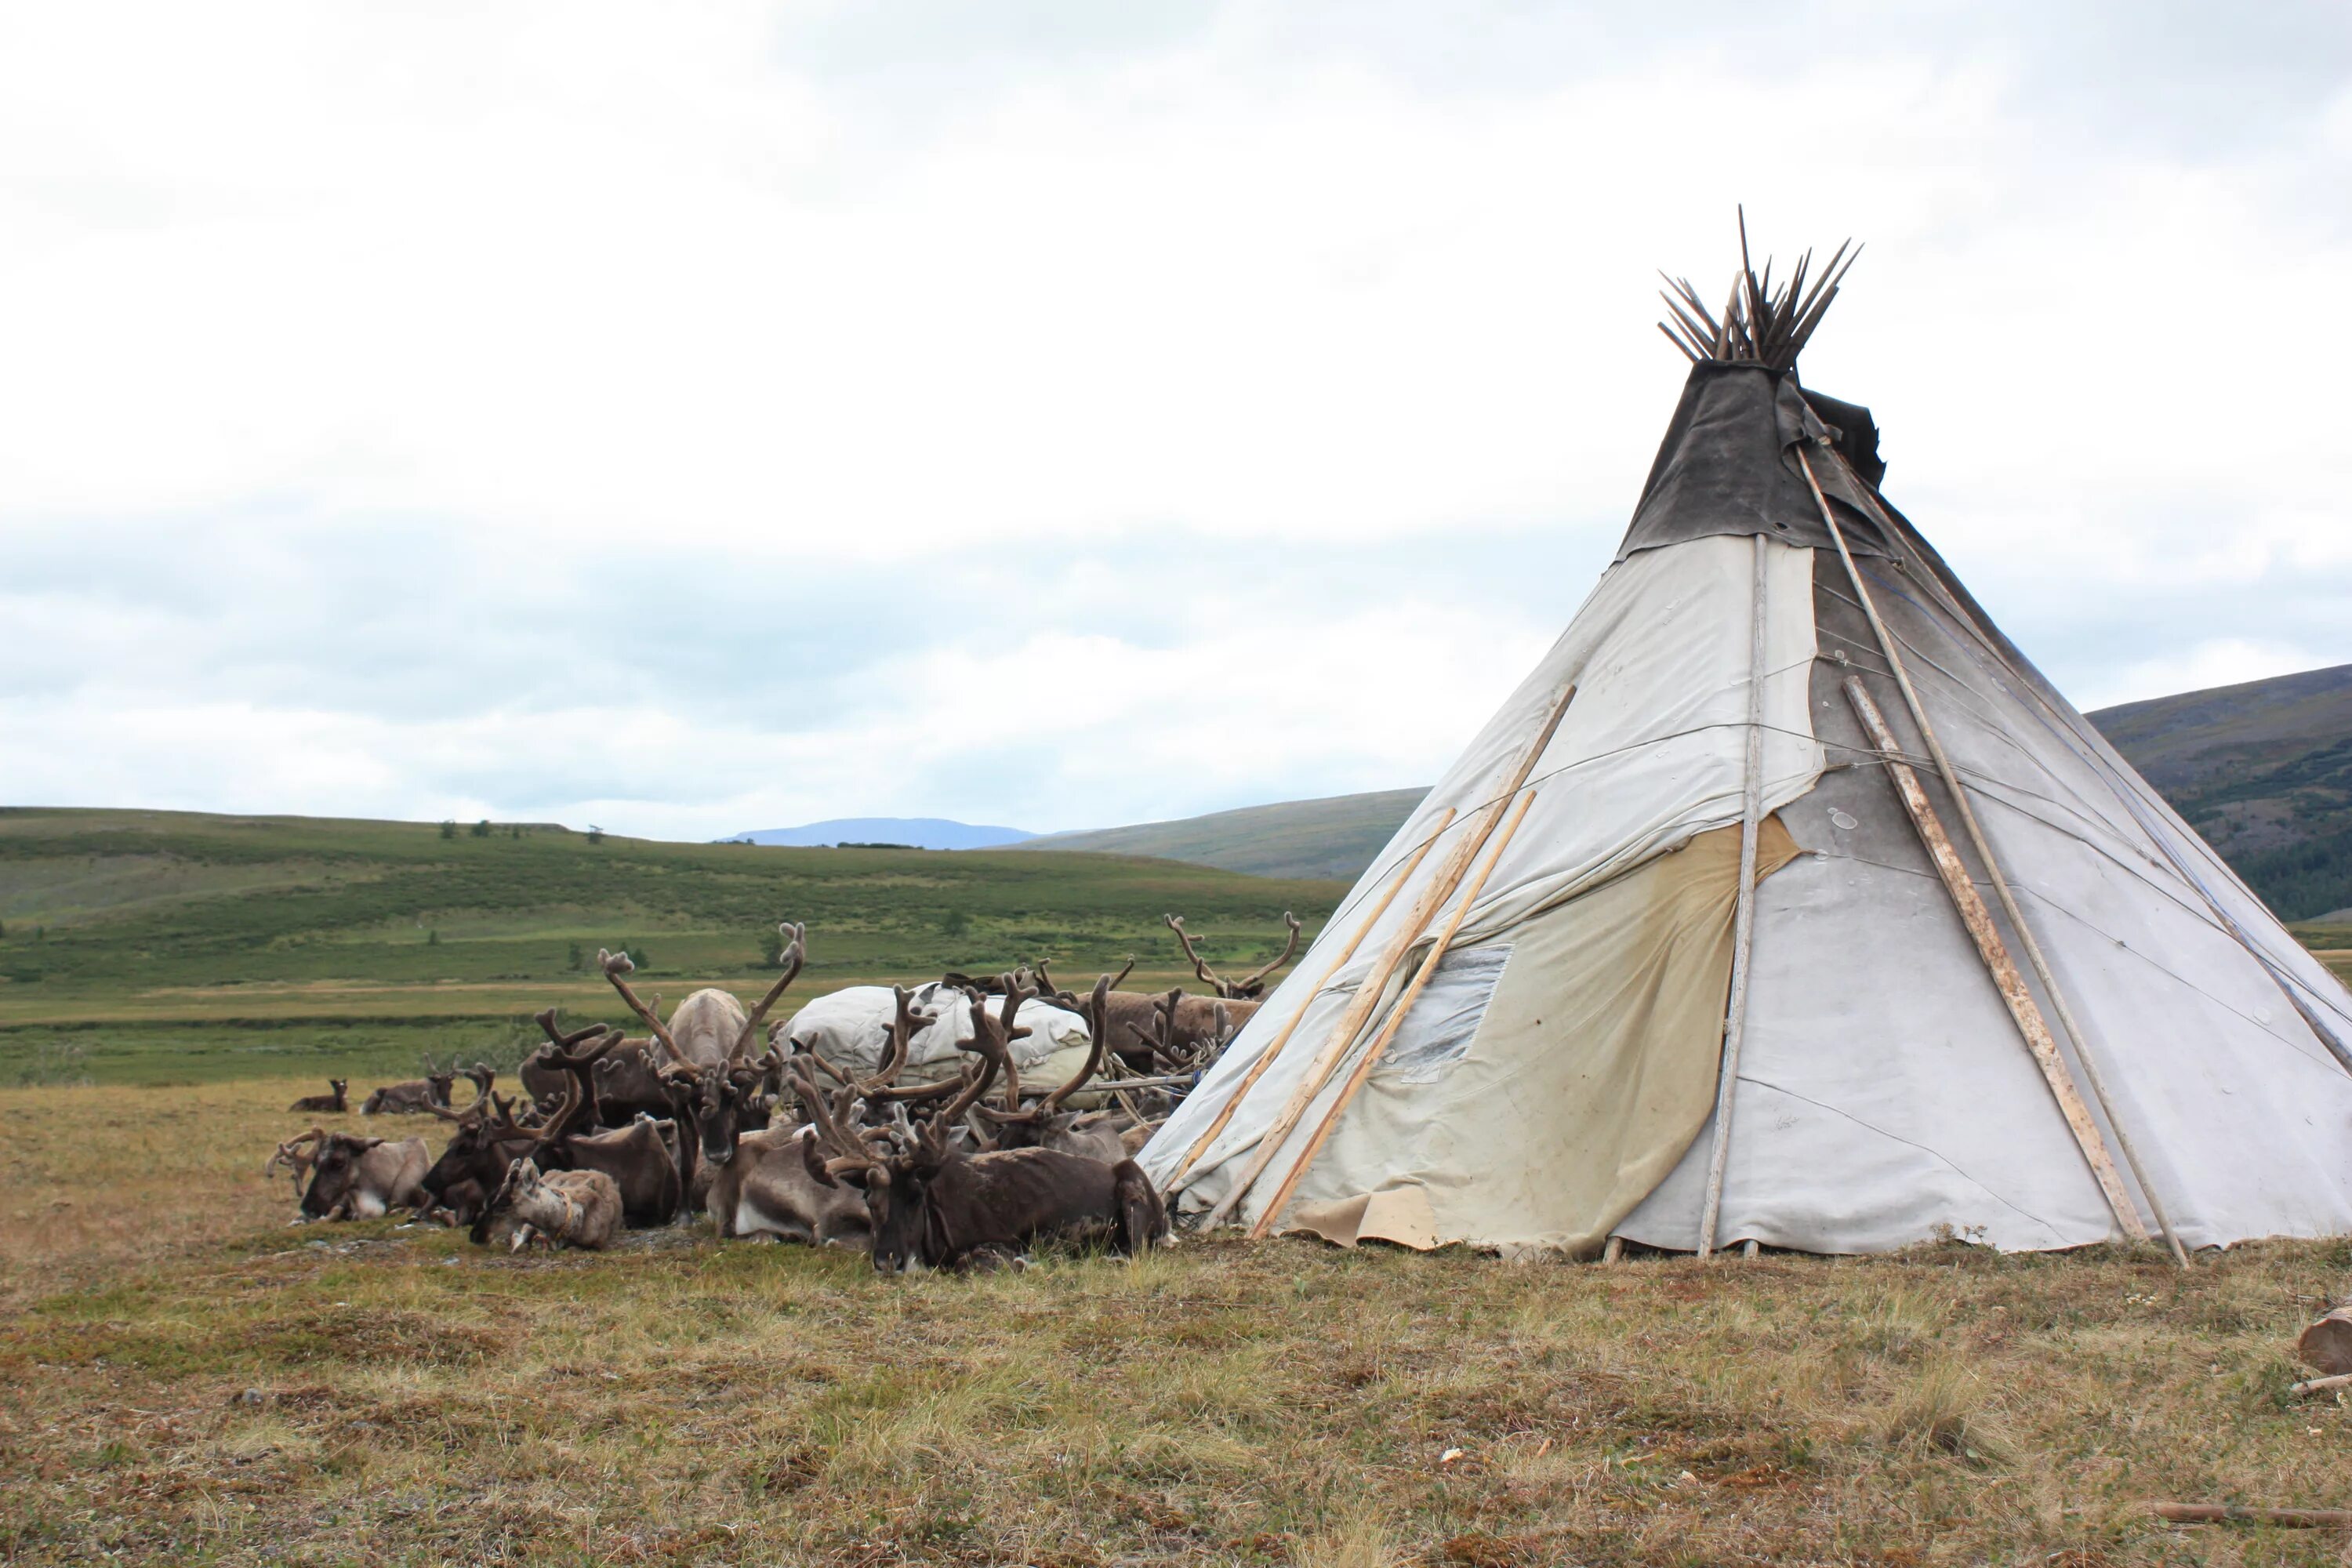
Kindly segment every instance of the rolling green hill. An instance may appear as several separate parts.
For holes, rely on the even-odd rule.
[[[2352,906],[2352,664],[2123,705],[2089,714],[2103,732],[2284,920],[2309,920]]]
[[[1160,918],[1181,911],[1219,963],[1261,962],[1278,951],[1283,910],[1294,908],[1313,930],[1345,889],[1332,882],[1265,880],[1192,865],[1105,857],[672,844],[577,834],[553,826],[499,825],[482,834],[428,824],[10,807],[0,811],[0,1076],[139,1073],[159,1050],[196,1077],[342,1061],[408,1072],[423,1052],[460,1049],[510,1062],[536,1036],[528,1016],[551,1003],[605,1017],[619,1006],[593,969],[598,947],[625,948],[640,960],[638,988],[677,1001],[696,985],[722,982],[747,994],[765,985],[762,939],[785,917],[808,923],[811,956],[797,998],[857,982],[989,970],[1043,956],[1066,984],[1141,954],[1140,977],[1167,984],[1190,974]]]
[[[1024,851],[1052,850],[1158,857],[1262,876],[1324,878],[1352,881],[1392,836],[1427,790],[1423,787],[1266,805],[1178,820],[1049,836],[1023,844]]]
[[[2087,716],[2285,920],[2303,921],[2352,909],[2352,666],[2342,666],[2115,707]],[[1179,820],[1055,836],[1023,847],[1156,856],[1263,875],[1306,875],[1352,881],[1401,825],[1425,791],[1411,789],[1286,803]]]

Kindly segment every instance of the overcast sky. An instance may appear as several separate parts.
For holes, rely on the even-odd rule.
[[[2084,707],[2352,659],[2352,409],[2337,341],[2352,258],[2352,9],[2340,5],[1683,5],[1030,3],[121,6],[35,0],[0,14],[0,802],[564,822],[686,839],[844,815],[938,815],[1048,830],[1430,781],[1570,616],[1612,553],[1677,395],[1684,362],[1655,332],[1654,267],[1720,288],[1734,260],[1733,203],[1782,258],[1854,234],[1870,247],[1805,359],[1807,384],[1874,409],[1889,488],[2013,637]]]

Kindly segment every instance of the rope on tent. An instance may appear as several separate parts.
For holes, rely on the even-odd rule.
[[[1172,1197],[1187,1184],[1198,1162],[1227,1124],[1260,1079],[1288,1043],[1314,1001],[1347,963],[1425,858],[1457,813],[1448,806],[1427,838],[1403,865],[1401,874],[1391,879],[1387,890],[1305,995],[1292,1017],[1261,1052],[1206,1131],[1193,1143],[1166,1186],[1166,1195]]]
[[[1294,1161],[1248,1234],[1255,1240],[1269,1235],[1299,1183],[1332,1133],[1346,1109],[1369,1079],[1437,970],[1471,909],[1536,798],[1536,791],[1522,795],[1474,879],[1465,889],[1452,917],[1432,943],[1420,967],[1390,1012],[1387,1021],[1360,1056],[1297,1158]]]
[[[2128,1237],[2149,1239],[2136,1206],[2122,1191],[2113,1163],[2032,1001],[1981,902],[1909,766],[1890,759],[1886,764],[1972,937],[2047,1080],[2111,1208]],[[1801,444],[1795,448],[1807,482],[1911,715],[1949,792],[2000,901],[2074,1045],[2108,1121],[2177,1260],[2185,1268],[2189,1258],[2116,1110],[2093,1052],[1979,826],[1966,794],[1913,687]],[[1844,688],[1873,742],[1895,756],[1900,752],[1877,713],[1858,677],[1849,677]]]
[[[1766,609],[1768,541],[1761,533],[1753,537],[1751,646],[1739,864],[1736,897],[1732,971],[1718,1079],[1714,1136],[1696,1256],[1705,1260],[1714,1251],[1729,1146],[1740,1053],[1744,1038],[1754,925],[1756,868],[1762,788],[1763,690],[1766,669]]]
[[[1564,688],[1542,727],[1517,761],[1507,787],[1473,820],[1463,840],[1399,927],[1280,1111],[1263,1134],[1251,1164],[1202,1221],[1202,1229],[1213,1229],[1223,1221],[1269,1164],[1370,1018],[1390,979],[1437,912],[1459,887],[1472,861],[1494,834],[1511,798],[1518,794],[1553,738],[1577,692],[1572,682]]]

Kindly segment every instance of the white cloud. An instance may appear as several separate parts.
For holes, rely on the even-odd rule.
[[[1437,11],[1235,3],[1207,9],[1041,5],[982,18],[956,6],[8,7],[0,29],[0,524],[40,568],[0,587],[26,649],[0,672],[0,793],[11,798],[436,815],[550,815],[696,837],[814,816],[900,811],[1063,826],[1428,778],[1498,695],[1580,599],[1634,500],[1680,376],[1651,325],[1650,267],[1721,278],[1735,200],[1773,248],[1859,234],[1871,247],[1808,360],[1815,384],[1871,402],[1887,430],[1891,489],[2027,649],[2088,702],[2257,649],[2313,663],[2352,658],[2345,397],[2308,328],[2352,260],[2352,216],[2313,194],[2352,187],[2341,26],[2079,12],[2032,28],[1941,13],[1856,27],[1845,8],[1650,19],[1612,7]],[[533,760],[555,743],[628,764],[594,787]],[[1009,689],[1030,704],[1010,737],[987,715]]]

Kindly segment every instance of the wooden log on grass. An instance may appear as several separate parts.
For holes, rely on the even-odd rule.
[[[2291,1384],[2288,1390],[2290,1396],[2341,1390],[2352,1390],[2352,1373],[2344,1373],[2311,1379]]]
[[[2352,1509],[2262,1508],[2226,1504],[2158,1502],[2151,1505],[2158,1518],[2176,1523],[2211,1523],[2216,1522],[2264,1524],[2285,1528],[2352,1529]]]

